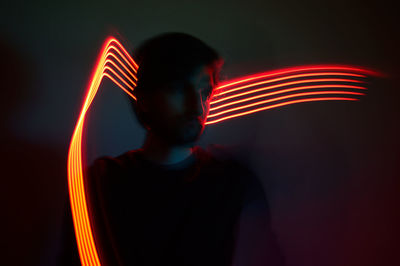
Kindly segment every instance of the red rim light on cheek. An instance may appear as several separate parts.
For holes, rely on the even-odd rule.
[[[209,113],[205,124],[215,124],[232,118],[246,115],[273,108],[302,102],[342,100],[353,101],[359,100],[355,96],[366,95],[360,91],[366,91],[364,84],[368,75],[377,75],[377,73],[364,69],[347,66],[303,66],[259,74],[225,82],[216,89],[211,98]],[[79,254],[82,265],[101,265],[97,248],[95,243],[88,212],[87,201],[85,193],[82,163],[82,135],[85,123],[85,117],[104,77],[107,77],[131,97],[136,100],[133,93],[137,80],[136,75],[138,66],[125,49],[115,38],[109,37],[105,42],[98,59],[70,144],[68,158],[68,185],[73,221]]]

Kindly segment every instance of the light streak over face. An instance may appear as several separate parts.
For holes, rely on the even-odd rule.
[[[233,118],[287,105],[306,102],[339,100],[354,101],[358,98],[339,97],[336,95],[344,95],[361,96],[365,93],[350,90],[367,90],[361,86],[355,86],[354,83],[365,83],[364,79],[370,75],[377,75],[378,73],[364,69],[347,66],[303,66],[254,75],[226,82],[215,88],[210,101],[210,111],[205,124],[215,124]],[[99,251],[96,246],[90,222],[84,185],[84,179],[82,165],[82,136],[86,115],[104,77],[107,77],[131,97],[136,100],[133,93],[137,80],[136,74],[138,66],[121,44],[114,37],[108,37],[104,44],[97,62],[70,144],[68,158],[68,186],[73,220],[78,249],[82,265],[101,265],[99,257]],[[278,89],[282,89],[262,94],[255,94],[268,90]],[[283,100],[283,102],[265,106],[265,104]],[[330,95],[335,97],[314,97],[318,95]],[[291,93],[273,98],[268,97],[286,93]],[[301,90],[315,90],[299,93],[293,93]],[[263,87],[257,87],[265,84],[271,84]],[[233,101],[226,102],[235,98],[240,98]],[[316,85],[305,85],[312,82]],[[288,101],[290,98],[301,98]],[[230,106],[230,109],[223,109]]]

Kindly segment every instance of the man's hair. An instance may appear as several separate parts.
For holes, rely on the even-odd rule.
[[[219,80],[219,74],[223,61],[219,54],[212,48],[199,39],[188,34],[172,32],[173,33],[165,33],[152,38],[146,41],[137,49],[133,51],[133,57],[139,66],[137,74],[138,81],[133,94],[140,100],[150,96],[156,90],[163,89],[164,85],[168,84],[172,82],[187,77],[197,66],[210,66],[212,69],[212,76],[215,86]],[[140,123],[144,126],[143,119],[136,108],[136,103],[132,102],[134,111]]]

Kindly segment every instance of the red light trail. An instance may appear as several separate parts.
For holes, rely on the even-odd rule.
[[[243,102],[248,101],[255,99],[283,93],[299,90],[309,89],[324,88],[330,88],[334,87],[339,88],[349,88],[365,90],[366,88],[358,86],[353,86],[345,85],[347,86],[339,85],[334,85],[336,86],[328,85],[316,85],[312,86],[304,86],[296,87],[288,89],[280,90],[269,93],[254,96],[250,97],[240,100],[234,101],[224,104],[220,105],[216,107],[211,107],[210,110],[211,111],[217,110],[222,108],[228,106]],[[215,114],[213,115],[208,115],[208,117],[212,117],[216,115]],[[358,94],[361,95],[365,95],[363,94]],[[217,102],[217,101],[213,102],[213,103]],[[237,96],[238,97],[242,95]]]
[[[364,69],[346,66],[309,66],[284,69],[280,71],[268,72],[239,79],[231,82],[227,81],[220,85],[213,94],[210,103],[210,111],[206,121],[206,125],[218,123],[233,118],[251,114],[261,111],[284,106],[291,104],[318,101],[330,101],[334,100],[349,101],[354,101],[359,100],[353,96],[361,96],[366,94],[356,91],[366,90],[365,83],[369,75],[377,75],[377,73]],[[287,101],[269,105],[265,104],[286,100]],[[346,95],[352,97],[337,97]],[[303,90],[307,92],[298,93]],[[310,97],[305,100],[304,97]]]
[[[215,124],[233,118],[251,114],[261,111],[293,104],[306,102],[342,100],[349,101],[358,101],[353,97],[366,95],[359,90],[366,90],[366,87],[355,85],[365,83],[368,76],[377,75],[377,73],[369,70],[347,66],[339,66],[328,65],[324,66],[306,66],[284,69],[253,75],[230,81],[224,82],[214,90],[210,103],[210,111],[206,124]],[[68,185],[74,228],[80,257],[82,265],[101,265],[97,248],[94,239],[87,206],[87,201],[85,193],[82,163],[82,136],[85,123],[85,116],[91,105],[104,77],[108,78],[132,98],[137,100],[133,93],[137,79],[136,74],[139,67],[121,44],[114,37],[109,37],[105,42],[98,58],[82,108],[70,144],[68,158]]]
[[[137,72],[138,66],[120,43],[115,39],[111,37],[106,40],[101,52],[93,74],[85,100],[71,140],[68,157],[68,183],[72,216],[79,253],[82,265],[101,265],[97,249],[95,244],[89,216],[86,199],[84,184],[84,179],[82,165],[82,136],[86,114],[93,100],[104,77],[109,78],[125,92],[133,98],[136,99],[132,92],[136,84],[133,80],[137,80],[136,75],[132,74]],[[117,52],[118,56],[111,51]]]

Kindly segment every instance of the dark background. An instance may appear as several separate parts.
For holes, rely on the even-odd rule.
[[[1,83],[1,205],[1,265],[35,265],[51,262],[54,258],[62,212],[67,195],[66,162],[68,146],[97,56],[106,36],[113,33],[130,49],[138,46],[143,40],[166,31],[181,31],[195,35],[217,49],[226,60],[223,74],[226,79],[279,68],[309,64],[347,64],[372,68],[385,73],[386,77],[371,80],[367,96],[358,102],[320,102],[292,105],[209,126],[201,142],[227,145],[253,168],[263,181],[271,207],[272,221],[288,265],[294,266],[349,265],[400,265],[399,234],[400,151],[399,96],[399,20],[394,4],[387,1],[254,1],[230,1],[204,0],[195,2],[167,1],[110,1],[76,2],[2,1],[0,13]],[[101,155],[115,155],[140,147],[145,132],[138,126],[123,92],[107,80],[101,88],[89,115],[87,127],[87,162]]]

